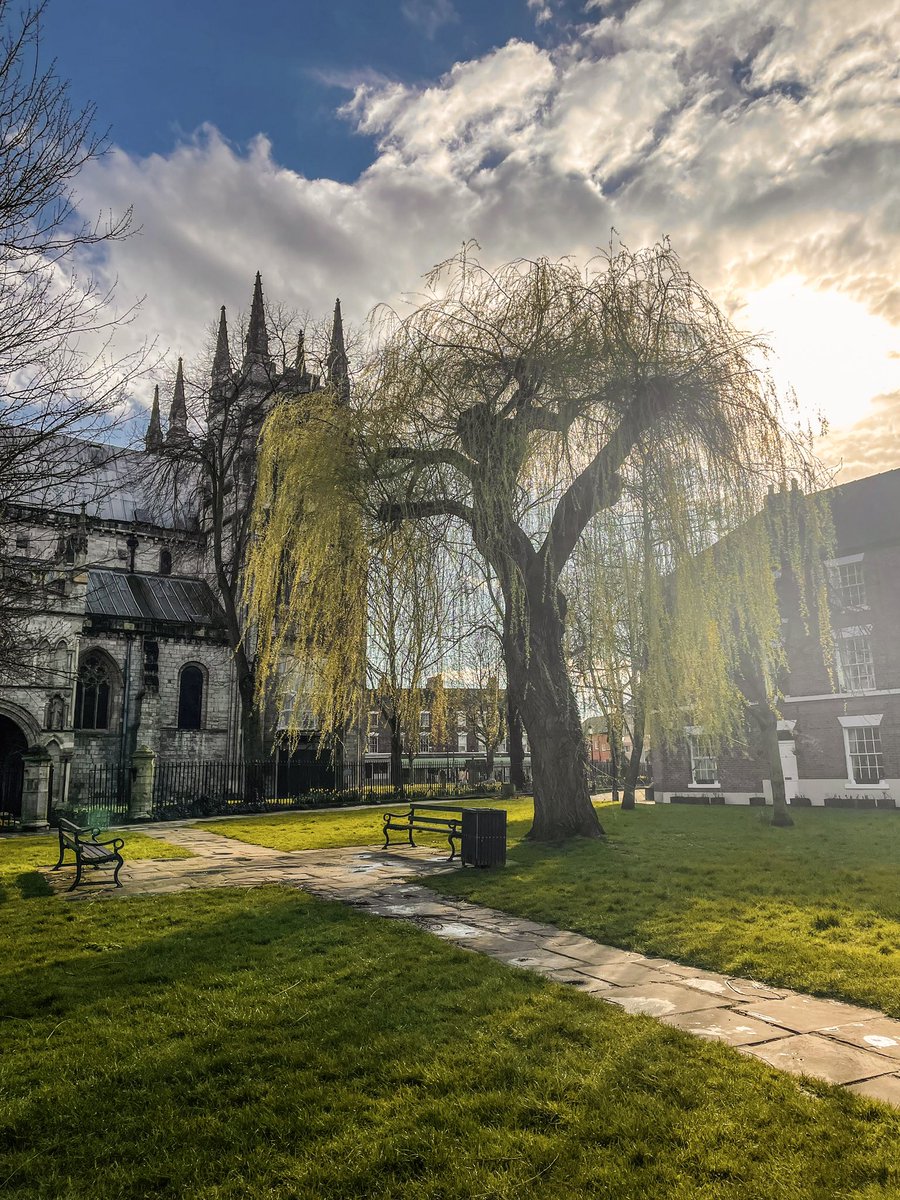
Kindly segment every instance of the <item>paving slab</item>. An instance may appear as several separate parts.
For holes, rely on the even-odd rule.
[[[725,1006],[725,1002],[703,995],[684,986],[665,983],[656,983],[644,986],[616,987],[609,992],[603,994],[602,999],[620,1006],[630,1013],[660,1017],[708,1008],[716,1005]]]
[[[682,985],[682,979],[675,975],[644,964],[639,961],[629,961],[622,963],[609,963],[600,965],[588,962],[580,963],[577,969],[596,978],[622,986],[645,986],[668,983]]]
[[[887,1057],[900,1060],[900,1022],[886,1017],[877,1017],[869,1020],[850,1022],[843,1025],[822,1028],[819,1032],[824,1036],[854,1045],[867,1050],[873,1050]]]
[[[900,1108],[900,1075],[884,1075],[860,1082],[847,1085],[847,1090],[871,1099],[875,1099]]]
[[[605,981],[588,976],[570,968],[562,968],[546,972],[547,978],[559,983],[574,986],[579,990],[590,994],[600,992],[607,992],[612,990],[614,986]]]
[[[727,1008],[705,1008],[700,1010],[671,1014],[661,1018],[665,1023],[707,1039],[723,1041],[733,1046],[741,1046],[781,1038],[784,1032],[781,1028],[735,1012]]]
[[[880,1017],[880,1013],[844,1003],[798,994],[792,994],[782,999],[740,1005],[740,1011],[763,1020],[770,1021],[796,1033],[807,1033],[827,1027],[831,1028],[852,1022]]]
[[[761,1059],[774,1067],[793,1073],[814,1076],[835,1084],[846,1084],[896,1072],[896,1063],[890,1059],[870,1051],[866,1051],[813,1034],[800,1034],[768,1042],[741,1047],[742,1052]]]

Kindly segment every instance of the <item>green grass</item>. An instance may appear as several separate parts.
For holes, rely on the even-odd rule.
[[[384,812],[391,810],[403,813],[410,803],[401,799],[390,805],[374,808],[324,811],[288,812],[276,815],[197,822],[195,827],[230,838],[283,851],[379,845],[383,844],[382,826]],[[455,805],[453,801],[437,802],[457,807],[503,807],[507,809],[512,831],[514,818],[515,837],[523,837],[529,827],[532,810],[531,799],[504,801],[494,798],[469,800]],[[417,844],[447,847],[447,839],[439,835],[415,834]],[[393,839],[402,845],[402,835],[394,833]]]
[[[876,1007],[900,1018],[900,814],[809,809],[794,812],[795,828],[773,829],[761,810],[739,807],[704,809],[645,805],[628,814],[606,805],[600,815],[609,838],[606,843],[577,842],[557,847],[514,844],[507,869],[488,873],[471,871],[432,880],[431,885],[450,894],[585,933],[596,940],[728,973]]]
[[[217,890],[85,904],[38,898],[5,905],[0,982],[3,1053],[0,1057],[0,1193],[25,1200],[143,1200],[147,1198],[314,1200],[470,1200],[474,1197],[755,1200],[870,1199],[900,1195],[900,1113],[817,1083],[802,1085],[718,1044],[709,1044],[444,943],[416,929],[313,900],[298,891],[272,888]]]
[[[29,837],[17,836],[0,838],[0,903],[19,896],[27,899],[49,895],[51,890],[40,870],[52,867],[58,859],[59,838],[55,835]],[[131,830],[101,833],[100,840],[109,840],[114,836],[123,838],[125,845],[122,853],[126,862],[133,860],[164,860],[191,857],[191,853],[183,848]],[[72,855],[68,853],[66,861],[73,866],[60,868],[62,874],[74,876],[74,860]]]
[[[794,814],[794,829],[773,829],[764,810],[740,807],[641,806],[628,814],[611,805],[599,806],[608,841],[576,842],[556,847],[533,846],[522,841],[530,825],[531,800],[502,801],[509,814],[510,860],[504,871],[468,871],[432,879],[430,886],[487,905],[582,932],[599,941],[804,991],[870,1005],[900,1017],[900,814],[800,808]],[[283,850],[377,843],[381,814],[371,811],[289,814],[204,825],[221,834]]]

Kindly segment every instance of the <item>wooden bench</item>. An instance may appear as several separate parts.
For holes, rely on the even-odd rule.
[[[456,857],[457,847],[454,843],[460,841],[462,834],[462,808],[449,808],[436,804],[431,805],[412,803],[407,812],[399,813],[387,812],[384,816],[384,849],[390,845],[390,831],[397,831],[406,833],[408,837],[408,844],[414,848],[413,832],[431,832],[446,833],[451,850],[450,862]],[[457,816],[429,816],[429,812],[445,814],[449,812]]]
[[[76,877],[68,891],[73,891],[81,881],[82,871],[85,865],[96,867],[108,863],[116,863],[113,879],[117,888],[122,886],[118,878],[119,873],[124,861],[120,852],[125,843],[123,839],[117,838],[104,842],[97,841],[100,829],[90,828],[81,828],[71,822],[61,818],[58,823],[59,845],[59,860],[52,869],[56,870],[64,865],[64,858],[67,851],[71,851],[75,854]]]

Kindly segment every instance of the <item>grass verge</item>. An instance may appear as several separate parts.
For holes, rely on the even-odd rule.
[[[598,941],[807,992],[870,1005],[900,1018],[900,820],[892,813],[812,809],[795,811],[793,829],[774,829],[760,810],[741,807],[694,809],[671,806],[643,806],[629,813],[604,805],[601,814],[608,842],[574,842],[555,847],[515,843],[506,870],[461,873],[434,879],[431,885],[449,894],[584,933]]]
[[[598,941],[807,992],[873,1006],[900,1018],[900,820],[895,813],[812,809],[795,811],[793,829],[773,829],[764,810],[740,807],[704,808],[641,806],[628,814],[607,803],[599,807],[608,838],[605,842],[573,842],[558,846],[535,846],[523,841],[531,822],[531,799],[500,802],[509,812],[510,858],[505,870],[469,871],[434,878],[429,886],[480,903],[584,933]],[[284,850],[378,843],[381,820],[378,810],[289,814],[203,825],[219,834]]]
[[[6,906],[0,983],[5,1050],[0,1061],[0,1191],[25,1200],[78,1198],[232,1200],[253,1196],[295,1200],[607,1197],[730,1200],[802,1200],[828,1196],[874,1200],[900,1191],[900,1113],[817,1083],[803,1086],[718,1044],[708,1044],[439,941],[408,927],[270,886],[78,904],[39,898]]]

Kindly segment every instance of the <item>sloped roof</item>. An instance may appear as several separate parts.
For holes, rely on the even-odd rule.
[[[829,490],[826,494],[830,500],[838,553],[853,553],[865,547],[900,541],[900,468],[852,481]]]
[[[15,502],[56,511],[78,513],[83,505],[88,518],[149,524],[169,529],[193,530],[198,528],[198,500],[200,488],[190,485],[187,466],[179,467],[180,487],[161,474],[159,457],[149,452],[92,443],[74,438],[54,437],[34,449],[32,478],[27,487],[15,497]]]
[[[135,573],[93,567],[88,573],[86,612],[91,615],[165,623],[224,627],[224,616],[209,586],[203,580]]]

